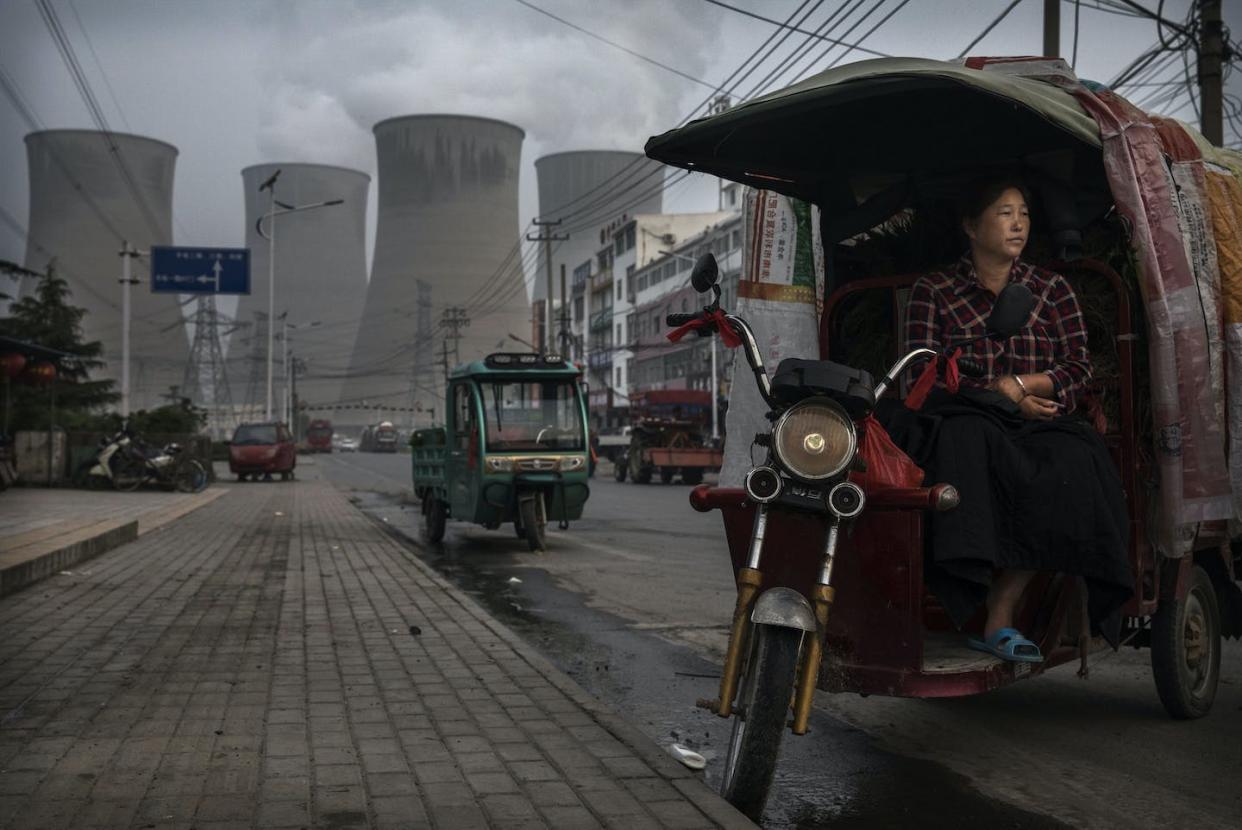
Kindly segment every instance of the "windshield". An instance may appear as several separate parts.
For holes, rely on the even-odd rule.
[[[233,444],[247,444],[256,445],[277,443],[277,434],[275,425],[244,425],[237,428],[232,441]]]
[[[487,446],[489,451],[522,450],[580,450],[584,448],[583,429],[576,384],[572,381],[547,381],[525,382],[513,381],[493,382],[481,381],[480,386],[482,392],[487,430]]]

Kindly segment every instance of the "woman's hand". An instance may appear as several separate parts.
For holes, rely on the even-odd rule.
[[[1052,400],[1034,395],[1027,395],[1018,402],[1019,409],[1022,417],[1033,420],[1048,420],[1056,417],[1059,413],[1061,405]]]

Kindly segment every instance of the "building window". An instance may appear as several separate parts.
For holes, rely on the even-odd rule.
[[[621,300],[623,296],[623,283],[618,279],[616,286],[616,296],[617,300]]]
[[[631,225],[626,229],[625,238],[625,250],[629,250],[634,248],[636,244],[636,225]]]
[[[619,388],[622,384],[622,367],[618,365],[615,369],[615,385]]]
[[[732,248],[736,249],[741,247],[741,230],[733,230],[731,238]]]
[[[618,344],[624,343],[623,328],[623,323],[616,323],[616,332],[615,337]]]

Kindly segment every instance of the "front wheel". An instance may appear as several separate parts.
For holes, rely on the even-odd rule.
[[[741,680],[736,713],[720,793],[736,808],[754,821],[759,822],[770,789],[789,712],[797,668],[797,663],[803,632],[796,629],[758,624],[751,632],[753,646]]]
[[[175,486],[178,491],[186,493],[196,493],[206,488],[208,483],[208,474],[203,464],[195,459],[189,459],[180,465],[175,481]]]
[[[522,526],[529,549],[533,552],[541,552],[545,550],[546,521],[542,494],[537,493],[532,496],[523,498],[519,502],[519,512]]]
[[[439,544],[443,539],[446,531],[447,515],[444,503],[433,495],[426,496],[430,503],[425,504],[424,512],[423,535],[425,540],[432,544]]]
[[[1194,719],[1206,715],[1210,710],[1216,694],[1219,677],[1221,650],[1221,626],[1216,594],[1210,577],[1203,568],[1197,566],[1192,569],[1185,598],[1161,603],[1152,621],[1151,644],[1152,670],[1159,696],[1169,714],[1176,719]]]
[[[614,477],[617,482],[624,482],[628,471],[628,460],[623,456],[619,456],[614,462]]]

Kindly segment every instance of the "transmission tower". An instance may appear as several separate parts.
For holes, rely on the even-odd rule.
[[[470,326],[470,321],[466,308],[452,306],[445,309],[442,314],[441,322],[447,331],[446,342],[451,339],[453,343],[453,355],[455,364],[460,362],[459,343],[462,336],[459,329]]]
[[[221,344],[221,329],[232,329],[233,323],[221,316],[216,307],[214,296],[198,297],[194,319],[194,336],[182,383],[183,394],[208,409],[213,427],[219,435],[226,423],[230,425],[234,415],[226,365]]]

